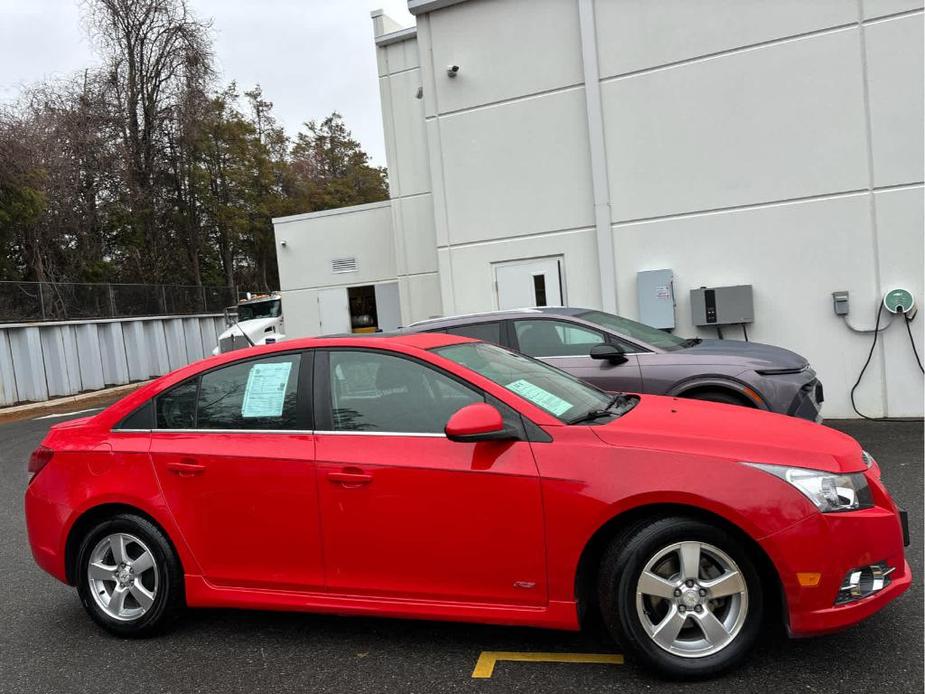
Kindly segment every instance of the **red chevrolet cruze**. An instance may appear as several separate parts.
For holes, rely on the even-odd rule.
[[[799,636],[834,631],[868,617],[906,590],[912,577],[904,555],[905,518],[881,483],[878,466],[851,437],[806,421],[731,406],[647,395],[610,396],[554,368],[490,344],[439,333],[406,336],[296,340],[213,357],[162,377],[94,416],[57,425],[32,455],[25,503],[30,543],[39,566],[76,589],[92,619],[120,636],[147,636],[165,625],[183,606],[256,608],[456,620],[573,629],[598,614],[620,643],[641,661],[671,676],[716,674],[745,656],[769,614],[781,613],[790,635]]]

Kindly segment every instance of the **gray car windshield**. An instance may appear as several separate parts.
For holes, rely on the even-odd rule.
[[[631,339],[665,350],[677,350],[688,346],[688,340],[681,338],[644,324],[619,316],[600,311],[592,310],[576,314],[577,317],[621,334]]]
[[[571,421],[608,406],[610,398],[606,393],[591,387],[566,373],[530,358],[487,343],[471,342],[435,348],[434,352],[487,378],[565,422]]]

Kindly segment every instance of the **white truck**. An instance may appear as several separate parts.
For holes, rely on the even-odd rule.
[[[234,307],[226,308],[225,313],[227,329],[219,335],[218,346],[213,350],[213,354],[223,353],[247,347],[278,342],[285,339],[281,300],[279,294],[249,296]]]

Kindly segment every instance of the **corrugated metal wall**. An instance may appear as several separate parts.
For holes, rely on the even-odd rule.
[[[192,316],[140,318],[86,321],[0,325],[0,407],[23,402],[40,401],[153,378],[210,355],[224,326],[223,316],[218,313]]]

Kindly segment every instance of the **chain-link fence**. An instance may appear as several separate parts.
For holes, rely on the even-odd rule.
[[[222,312],[224,308],[235,303],[237,291],[230,287],[173,285],[61,283],[0,281],[0,323],[168,315],[185,315]]]

